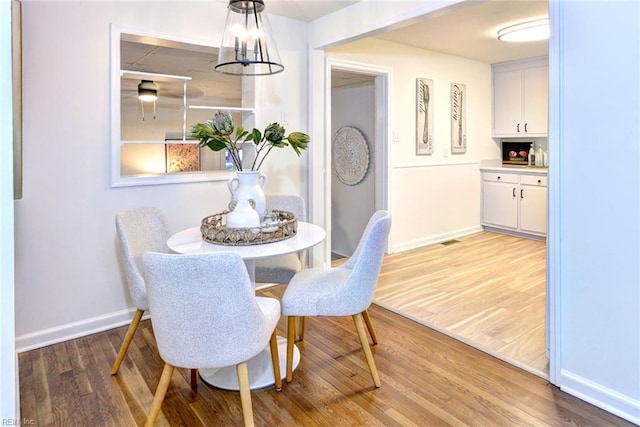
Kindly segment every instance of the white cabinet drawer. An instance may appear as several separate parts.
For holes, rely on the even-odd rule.
[[[520,178],[520,183],[525,185],[542,186],[546,187],[547,185],[547,176],[533,175],[521,175]]]
[[[483,180],[491,182],[500,182],[518,184],[518,174],[503,173],[489,172],[483,172]]]

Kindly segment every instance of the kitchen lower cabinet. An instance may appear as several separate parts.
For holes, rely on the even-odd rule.
[[[523,175],[520,178],[519,198],[520,204],[519,228],[522,232],[540,235],[546,235],[547,217],[547,185],[546,177]]]
[[[482,203],[483,211],[482,209],[483,224],[490,225],[517,230],[518,226],[518,201],[516,195],[518,183],[518,176],[514,174],[485,173],[483,181]]]
[[[547,201],[547,180],[546,171],[537,173],[527,172],[520,173],[506,170],[500,172],[497,168],[490,171],[482,171],[482,224],[485,228],[530,237],[546,237]]]

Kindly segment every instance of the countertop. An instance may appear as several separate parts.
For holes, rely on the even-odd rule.
[[[524,166],[507,166],[496,165],[492,166],[480,166],[480,172],[492,172],[515,173],[527,175],[547,175],[548,171],[548,167]]]

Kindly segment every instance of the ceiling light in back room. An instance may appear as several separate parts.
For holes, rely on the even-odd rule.
[[[157,101],[157,95],[158,87],[153,81],[149,80],[142,80],[138,87],[138,96],[141,101]]]
[[[518,24],[508,26],[498,31],[497,39],[509,42],[524,42],[544,40],[549,38],[549,21],[547,17],[543,19],[538,19],[520,23]]]
[[[156,102],[158,98],[158,87],[153,81],[149,80],[142,80],[138,87],[138,97],[140,101],[141,112],[143,121],[145,120],[144,111],[144,102],[153,102],[153,119],[156,120]]]

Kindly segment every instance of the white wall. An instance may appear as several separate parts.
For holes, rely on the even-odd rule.
[[[14,233],[13,170],[13,119],[12,108],[11,13],[12,2],[0,2],[0,308],[0,420],[9,421],[18,419],[18,404],[17,391],[18,377],[15,348],[14,289]]]
[[[553,170],[557,171],[560,191],[559,234],[559,255],[561,310],[561,388],[640,424],[640,131],[639,127],[640,109],[640,7],[638,2],[560,2],[557,26],[560,30],[559,99],[560,132],[559,153],[561,160]],[[594,153],[583,157],[575,153]]]
[[[364,178],[358,183],[354,185],[348,185],[340,181],[332,166],[332,191],[331,251],[344,256],[349,256],[353,254],[371,216],[375,210],[375,196],[376,168],[383,167],[377,160],[375,150],[374,129],[374,114],[375,104],[373,83],[364,85],[331,89],[331,114],[332,136],[343,126],[350,126],[359,130],[367,143],[369,151],[369,168]]]
[[[553,324],[559,356],[553,369],[561,373],[556,384],[566,391],[640,425],[640,327],[639,244],[640,174],[638,149],[640,108],[639,71],[639,2],[613,2],[551,2],[552,39],[560,37],[559,64],[552,64],[550,85],[552,112],[550,126],[559,136],[550,160],[550,246],[554,251],[552,255],[552,318],[561,318]],[[312,23],[311,52],[312,75],[322,80],[325,47],[353,40],[422,16],[427,8],[437,9],[454,2],[372,2],[359,3]],[[322,158],[314,155],[312,159],[313,214],[323,220],[322,200],[323,180],[318,178],[322,168]],[[312,112],[323,112],[322,97],[311,97]],[[392,61],[382,52],[371,51],[369,61]],[[403,207],[396,201],[404,197],[394,194],[394,225]],[[321,136],[323,115],[311,123],[312,130]],[[311,87],[313,95],[322,94],[322,81]],[[392,179],[397,192],[400,182],[395,167]],[[395,117],[398,106],[394,106],[394,130],[406,131],[397,125]],[[388,13],[371,16],[370,12],[387,8]],[[392,92],[400,91],[395,76]],[[585,158],[575,153],[592,153]],[[561,10],[558,16],[553,15],[555,9]]]
[[[113,314],[129,306],[115,254],[114,215],[118,210],[151,203],[165,210],[174,229],[187,227],[228,202],[224,182],[110,189],[108,171],[108,21],[143,29],[164,30],[189,36],[216,39],[224,13],[218,3],[47,3],[24,2],[25,156],[25,198],[16,204],[16,326],[19,343],[38,342],[73,331],[73,321],[84,334],[90,319],[98,326],[108,324]],[[640,234],[638,228],[640,184],[638,146],[639,89],[638,2],[560,2],[561,15],[552,32],[563,34],[560,75],[558,79],[561,105],[561,150],[554,159],[557,175],[550,174],[550,185],[559,182],[560,200],[549,205],[558,219],[560,250],[558,257],[560,307],[561,388],[640,424],[640,293],[638,263]],[[370,15],[332,21],[330,17],[311,26],[317,32],[310,44],[311,75],[321,80],[307,81],[306,37],[304,24],[282,19],[271,19],[287,70],[281,75],[261,78],[258,104],[266,107],[258,112],[257,123],[279,119],[280,110],[287,109],[292,129],[306,130],[308,114],[318,114],[311,130],[322,138],[311,143],[323,145],[321,97],[307,98],[306,87],[321,93],[324,56],[316,48],[417,16],[397,5],[403,16],[391,13],[372,20]],[[406,105],[393,104],[394,130],[400,131],[401,144],[394,144],[394,183],[413,182],[412,150],[406,141],[414,126],[397,120],[399,113],[415,105],[413,99]],[[281,177],[270,181],[278,189],[305,189],[306,164],[284,156],[268,165],[267,173]],[[395,68],[392,93],[414,89],[415,77],[437,77],[441,82],[466,76],[425,74],[430,64],[426,61],[407,70]],[[413,2],[415,8],[440,8],[446,3]],[[371,52],[368,59],[392,65],[392,60]],[[402,212],[404,196],[397,195],[392,210]],[[419,163],[415,167],[434,171],[441,166]],[[437,207],[438,195],[419,203]],[[450,180],[466,175],[450,167]],[[320,157],[315,157],[311,172],[319,173]],[[96,87],[96,94],[86,98],[85,87]],[[376,2],[360,2],[362,7],[374,7]],[[575,153],[598,153],[592,159]],[[474,161],[485,156],[476,152]],[[478,118],[488,126],[491,120]]]
[[[165,212],[174,231],[198,225],[202,218],[225,208],[230,197],[225,181],[122,188],[110,188],[109,169],[110,138],[109,133],[109,24],[218,45],[226,14],[226,4],[217,2],[23,2],[24,99],[24,198],[16,203],[16,332],[18,347],[23,349],[113,326],[128,319],[130,303],[116,253],[114,218],[117,211],[144,205],[158,206]],[[256,125],[262,127],[272,121],[279,121],[281,111],[288,112],[288,130],[307,131],[307,96],[306,23],[275,17],[272,21],[285,70],[279,75],[256,78],[257,98]],[[306,154],[299,160],[291,150],[271,153],[262,170],[269,176],[268,192],[290,192],[306,196]]]
[[[368,38],[329,50],[327,57],[386,67],[392,69],[390,99],[393,136],[399,140],[390,141],[392,164],[391,179],[391,205],[394,221],[391,233],[392,251],[400,251],[456,237],[480,230],[480,194],[481,186],[479,168],[480,160],[500,159],[500,147],[491,137],[491,68],[489,64],[402,45],[374,38]],[[434,103],[434,153],[429,156],[416,156],[416,78],[428,78],[434,80],[434,89],[431,95]],[[467,153],[451,155],[450,83],[465,83],[467,92]]]

